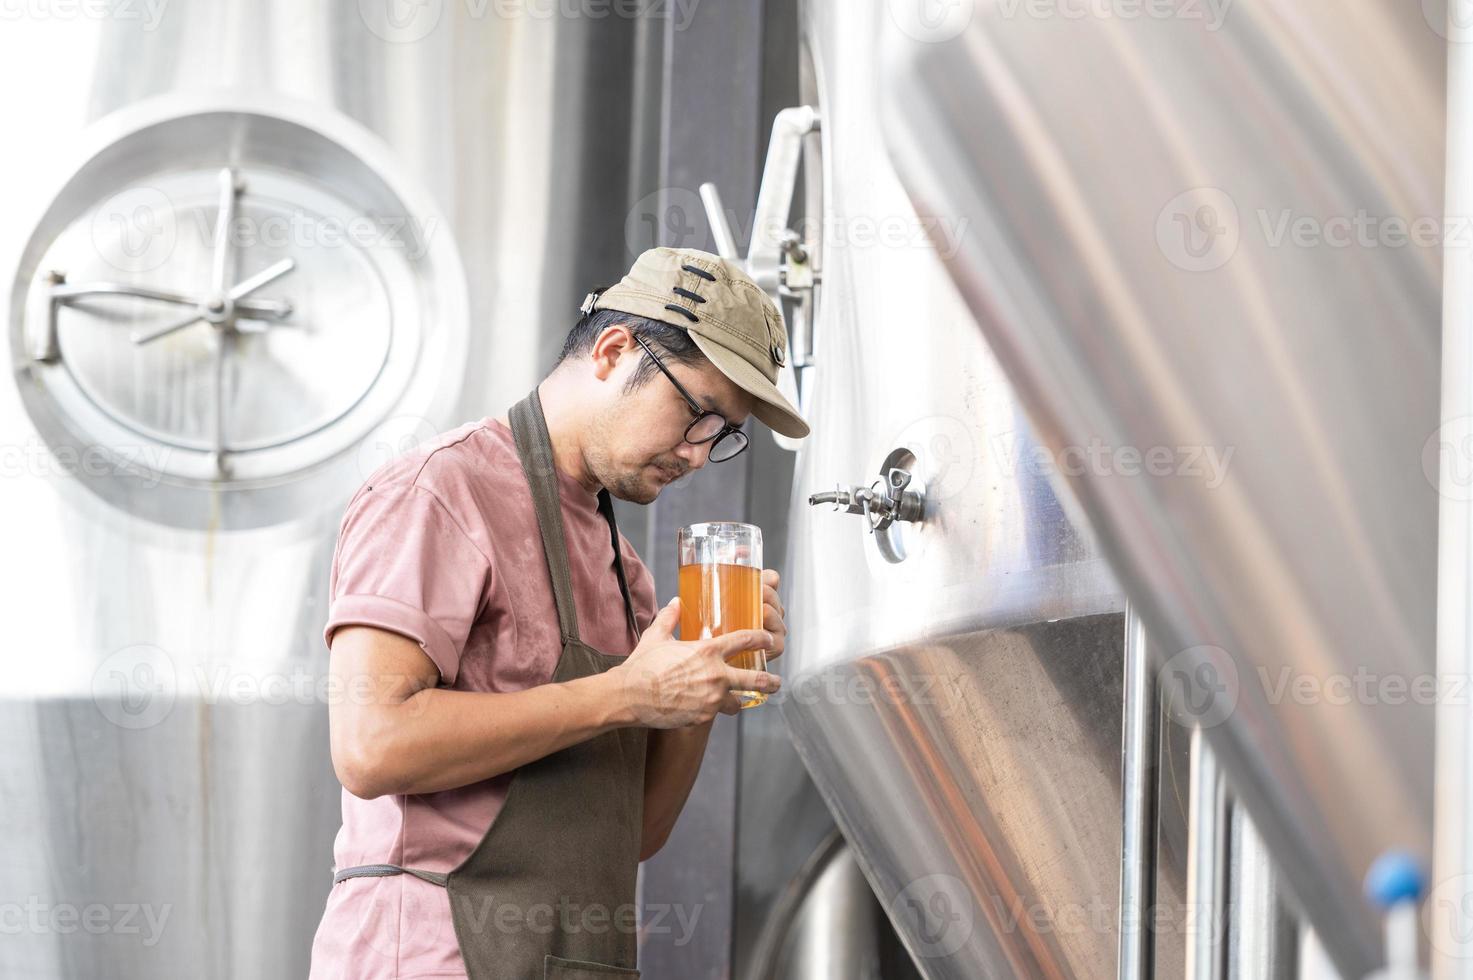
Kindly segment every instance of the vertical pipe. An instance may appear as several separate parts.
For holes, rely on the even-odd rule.
[[[1299,935],[1297,961],[1298,965],[1297,980],[1343,980],[1312,928],[1305,925]]]
[[[1234,802],[1230,809],[1228,908],[1231,916],[1227,954],[1227,974],[1230,980],[1292,980],[1296,975],[1299,954],[1296,924],[1286,904],[1279,873],[1262,839],[1244,807]]]
[[[1442,423],[1438,443],[1455,451],[1441,453],[1437,614],[1437,666],[1440,692],[1452,690],[1446,682],[1468,677],[1473,670],[1470,587],[1473,583],[1473,504],[1462,468],[1468,461],[1463,450],[1473,408],[1473,250],[1455,234],[1445,237],[1442,354]],[[1467,980],[1473,976],[1462,893],[1441,902],[1439,888],[1453,887],[1473,870],[1473,815],[1468,767],[1473,756],[1473,729],[1465,699],[1442,696],[1437,705],[1432,947],[1433,973],[1437,980]],[[1473,0],[1448,0],[1447,149],[1445,207],[1449,222],[1473,213],[1473,53],[1468,44],[1473,41]],[[1463,921],[1443,921],[1449,915]]]
[[[1190,918],[1187,934],[1186,963],[1188,980],[1218,980],[1222,977],[1225,882],[1226,799],[1219,767],[1202,729],[1198,727],[1192,730],[1190,754],[1191,764],[1189,812],[1187,905]]]
[[[1156,863],[1156,773],[1159,750],[1159,706],[1144,626],[1134,606],[1126,605],[1125,630],[1122,759],[1122,826],[1118,980],[1152,980],[1154,937],[1149,927],[1152,917]]]

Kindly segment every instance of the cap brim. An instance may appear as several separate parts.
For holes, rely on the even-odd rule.
[[[703,353],[728,379],[758,400],[752,414],[776,433],[793,438],[803,438],[810,434],[810,427],[796,409],[761,371],[740,355],[714,341],[691,330],[689,335]]]

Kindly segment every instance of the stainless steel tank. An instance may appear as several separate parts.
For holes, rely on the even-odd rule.
[[[531,387],[570,325],[570,304],[648,242],[622,224],[631,188],[635,19],[556,17],[464,4],[211,2],[121,7],[102,19],[81,8],[32,9],[0,30],[5,130],[25,146],[0,158],[0,206],[10,382],[0,387],[0,530],[11,664],[0,691],[0,898],[7,924],[0,960],[4,976],[301,977],[327,892],[340,789],[327,759],[324,622],[329,560],[346,496],[382,461],[437,431],[503,408]]]
[[[944,265],[971,230],[951,220],[919,217],[896,176],[879,127],[880,60],[886,36],[901,30],[892,5],[811,1],[801,8],[809,84],[804,103],[817,117],[806,166],[807,216],[786,246],[781,284],[813,317],[811,344],[798,332],[798,380],[815,431],[798,452],[789,540],[791,643],[780,704],[792,737],[867,878],[925,977],[1114,976],[1120,883],[1123,595],[1093,541],[1052,489],[1028,420]]]
[[[1101,451],[1062,473],[1147,622],[1165,686],[1201,725],[1305,913],[1344,974],[1358,977],[1380,961],[1378,929],[1358,885],[1374,857],[1393,846],[1428,855],[1432,816],[1433,702],[1439,695],[1433,670],[1438,462],[1445,453],[1464,459],[1462,429],[1437,427],[1440,250],[1445,236],[1466,236],[1465,216],[1443,224],[1444,4],[1270,0],[1137,7],[977,1],[964,16],[891,33],[883,64],[887,144],[922,215],[967,223],[963,244],[943,257],[965,302],[1009,373],[1052,454]]]

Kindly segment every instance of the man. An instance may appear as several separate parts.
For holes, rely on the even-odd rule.
[[[714,716],[738,710],[737,690],[777,691],[776,675],[729,666],[725,659],[740,650],[767,647],[769,658],[782,654],[786,633],[776,571],[763,570],[764,627],[702,641],[675,640],[679,599],[656,611],[652,577],[615,526],[610,497],[649,504],[672,479],[745,449],[748,415],[791,437],[805,437],[809,427],[773,384],[788,346],[781,315],[769,298],[737,267],[707,252],[659,248],[643,253],[620,283],[587,299],[553,372],[507,414],[463,426],[374,473],[348,504],[334,560],[326,635],[338,697],[330,707],[331,758],[344,789],[333,886],[313,947],[313,978],[637,976],[634,889],[637,865],[664,845],[696,777]]]

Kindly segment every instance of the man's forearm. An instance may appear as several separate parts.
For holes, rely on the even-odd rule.
[[[643,835],[640,859],[645,861],[663,846],[678,819],[696,779],[705,753],[713,721],[678,729],[650,729],[648,736],[645,771]]]
[[[422,689],[402,701],[353,712],[356,730],[343,732],[342,748],[357,747],[339,760],[339,745],[334,745],[334,760],[339,763],[339,776],[351,793],[367,798],[390,794],[423,794],[462,787],[512,770],[559,750],[634,721],[605,674],[565,682],[541,685],[517,693],[471,692],[432,688]]]

